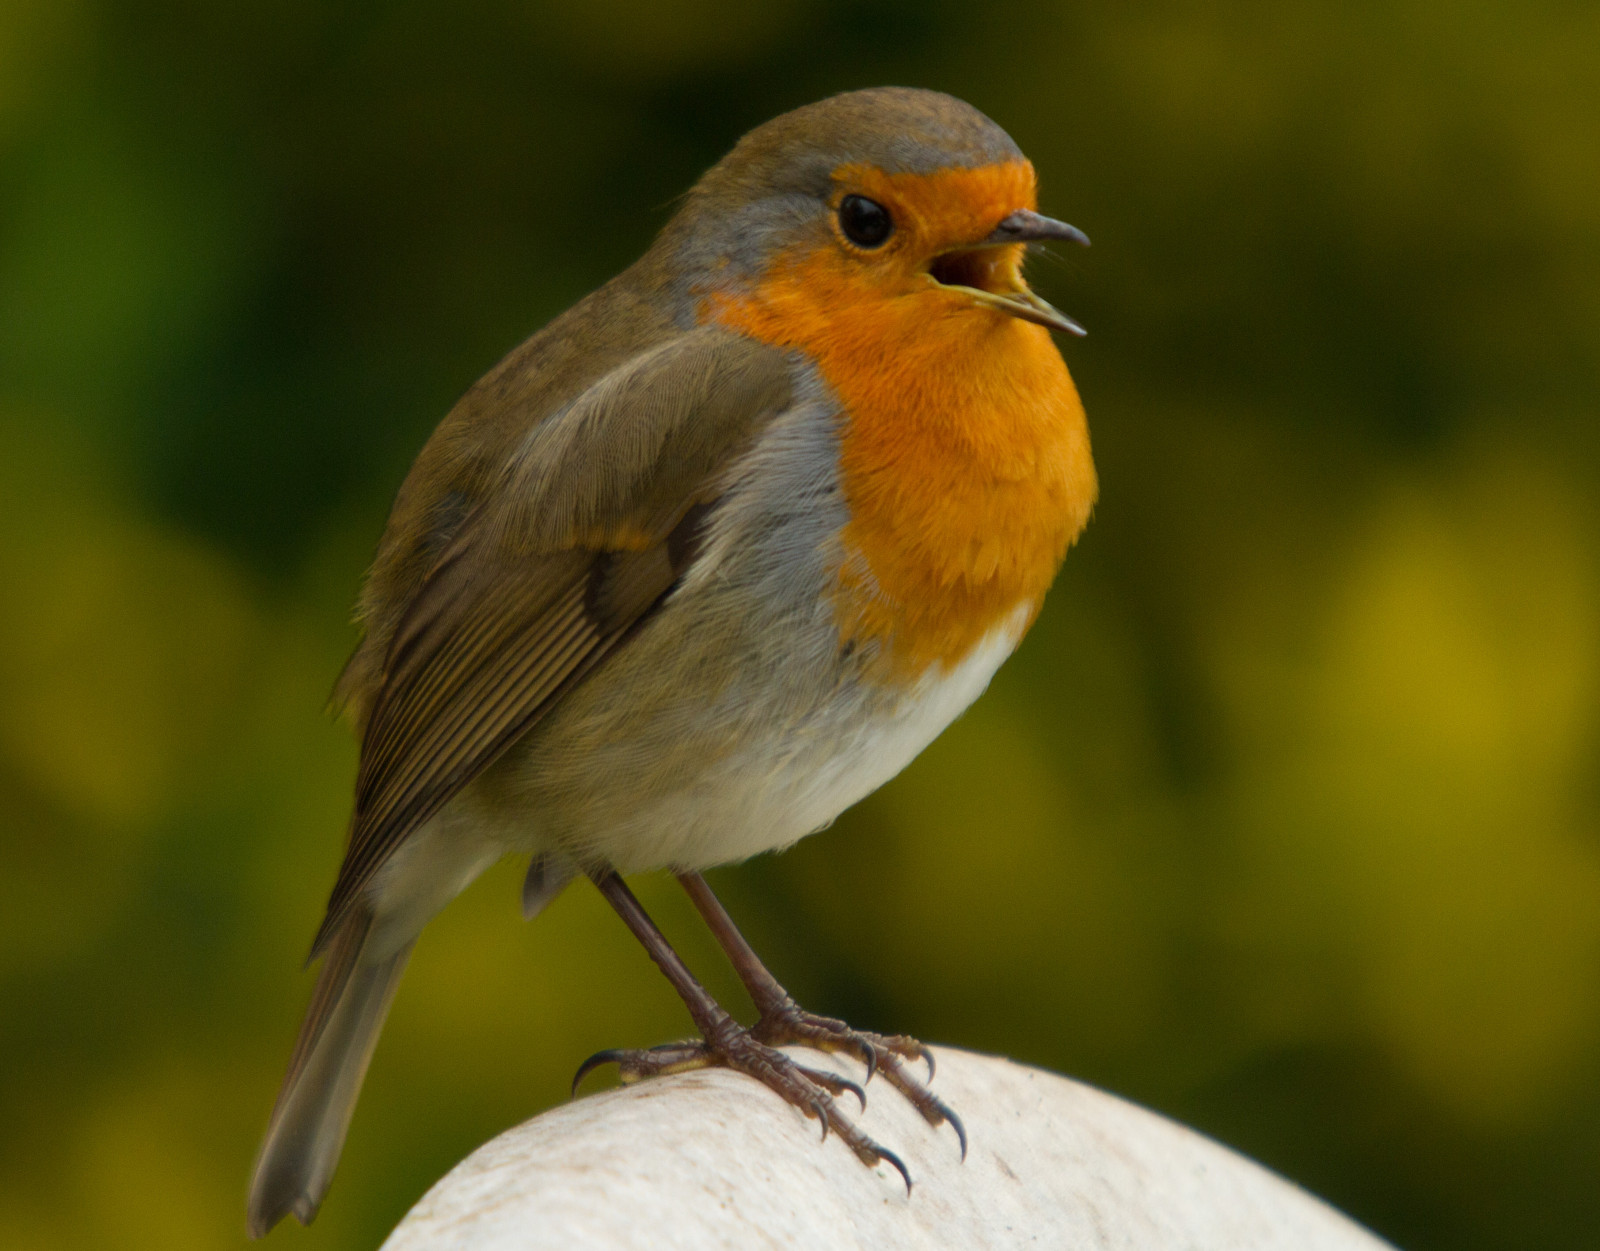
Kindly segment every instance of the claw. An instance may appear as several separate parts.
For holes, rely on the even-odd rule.
[[[800,1072],[810,1080],[826,1089],[835,1096],[845,1093],[853,1094],[858,1099],[861,1109],[865,1110],[867,1101],[865,1092],[860,1085],[831,1073],[804,1066],[797,1066]]]
[[[881,1147],[875,1147],[881,1161],[888,1163],[900,1173],[906,1186],[907,1195],[908,1199],[912,1192],[913,1184],[912,1179],[906,1166],[900,1158],[892,1152]]]
[[[578,1088],[583,1079],[592,1071],[607,1064],[616,1063],[620,1065],[626,1056],[626,1051],[619,1049],[607,1049],[595,1053],[582,1062],[572,1080],[569,1098],[576,1097]]]
[[[968,1150],[968,1138],[961,1119],[947,1106],[941,1102],[940,1107],[945,1119],[956,1133],[959,1139],[961,1160],[964,1164]]]
[[[820,1099],[812,1101],[811,1108],[821,1123],[821,1141],[826,1142],[829,1132],[829,1119],[826,1106]]]
[[[876,1073],[878,1067],[875,1048],[862,1039],[861,1047],[863,1053],[862,1057],[866,1072],[865,1073],[864,1082],[869,1083]]]

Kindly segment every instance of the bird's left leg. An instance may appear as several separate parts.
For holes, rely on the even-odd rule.
[[[799,1007],[757,956],[699,872],[678,873],[677,877],[728,957],[760,1015],[750,1034],[769,1046],[800,1045],[823,1051],[853,1054],[865,1063],[868,1081],[878,1071],[909,1100],[932,1126],[949,1123],[959,1138],[963,1159],[967,1149],[967,1136],[959,1116],[907,1071],[906,1059],[922,1059],[928,1064],[930,1081],[935,1067],[932,1054],[921,1042],[906,1036],[886,1036],[854,1029],[843,1021],[811,1013]]]
[[[617,1063],[624,1085],[655,1076],[714,1066],[727,1067],[756,1078],[809,1116],[820,1119],[825,1137],[830,1129],[839,1135],[864,1164],[888,1163],[900,1173],[910,1193],[911,1176],[900,1158],[861,1132],[837,1108],[833,1098],[847,1092],[857,1095],[865,1107],[865,1094],[858,1086],[835,1075],[801,1066],[733,1020],[689,970],[613,868],[603,864],[590,871],[591,879],[677,990],[701,1034],[701,1040],[669,1044],[646,1050],[610,1050],[598,1053],[581,1065],[573,1081],[573,1092],[588,1072],[602,1064]]]

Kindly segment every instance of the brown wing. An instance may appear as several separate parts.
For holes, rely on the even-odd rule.
[[[689,333],[607,377],[566,411],[535,428],[496,489],[475,508],[409,605],[388,647],[381,682],[365,724],[349,846],[312,954],[319,954],[360,893],[401,842],[498,757],[571,688],[628,639],[631,630],[666,596],[696,551],[692,538],[732,455],[788,400],[790,371],[785,355],[718,330]]]

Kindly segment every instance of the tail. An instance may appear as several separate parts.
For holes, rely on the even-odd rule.
[[[349,915],[330,943],[290,1064],[253,1172],[248,1207],[249,1236],[259,1239],[290,1211],[305,1225],[313,1218],[326,1191],[340,1155],[355,1102],[382,1025],[413,944],[409,943],[372,964],[362,960],[372,922],[371,913],[362,907]]]

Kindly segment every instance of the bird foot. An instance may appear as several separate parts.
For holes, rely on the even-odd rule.
[[[957,1135],[963,1161],[967,1153],[967,1136],[963,1124],[954,1111],[907,1071],[905,1060],[919,1060],[927,1064],[929,1082],[934,1077],[935,1063],[932,1052],[918,1040],[903,1035],[887,1036],[854,1029],[843,1021],[807,1012],[789,999],[765,1012],[750,1032],[755,1039],[772,1047],[796,1045],[825,1052],[852,1054],[865,1065],[868,1083],[878,1072],[913,1105],[932,1127],[948,1123]]]
[[[574,1094],[585,1075],[610,1062],[618,1065],[620,1081],[627,1086],[653,1077],[711,1067],[726,1067],[753,1077],[810,1117],[820,1120],[824,1140],[831,1130],[841,1138],[861,1162],[870,1167],[882,1161],[899,1172],[910,1194],[913,1182],[903,1160],[861,1132],[838,1108],[834,1097],[852,1093],[865,1109],[866,1095],[860,1086],[835,1074],[797,1064],[781,1052],[755,1037],[754,1032],[729,1020],[705,1039],[670,1043],[646,1049],[608,1050],[595,1053],[580,1066],[571,1084]]]

